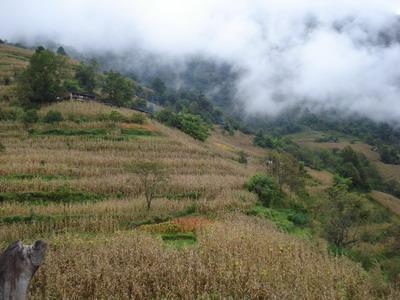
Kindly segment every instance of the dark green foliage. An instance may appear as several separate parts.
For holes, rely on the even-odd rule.
[[[259,131],[254,138],[254,145],[264,148],[268,148],[275,149],[280,147],[281,145],[280,139],[278,138],[273,137],[269,135],[264,134],[262,131]]]
[[[32,124],[38,122],[39,118],[38,113],[37,115],[37,110],[33,109],[32,109],[25,111],[25,112],[22,120],[24,124]]]
[[[165,93],[166,89],[165,83],[158,77],[155,77],[151,83],[151,87],[157,94],[162,95]]]
[[[160,133],[147,130],[139,128],[125,128],[121,129],[121,135],[126,136],[160,136]]]
[[[391,146],[387,145],[383,145],[377,148],[380,155],[382,162],[389,164],[400,164],[400,151],[399,147]]]
[[[197,242],[196,235],[192,232],[187,232],[183,233],[170,233],[162,234],[161,237],[164,242],[169,245],[172,246],[179,248],[187,247],[188,246],[193,245]]]
[[[49,110],[43,118],[43,122],[48,123],[56,123],[60,122],[64,120],[62,115],[61,112],[57,111]]]
[[[129,101],[130,101],[133,95],[133,86],[132,82],[119,73],[114,71],[105,72],[105,78],[102,89],[103,97],[104,97],[113,104],[120,106],[124,105]]]
[[[327,217],[324,229],[326,239],[338,248],[342,248],[349,247],[355,244],[359,239],[356,231],[352,231],[353,227],[362,224],[368,217],[368,212],[364,207],[364,200],[359,196],[348,192],[345,186],[337,185],[328,189],[328,198]]]
[[[23,116],[24,112],[23,111],[20,107],[8,107],[4,108],[0,107],[0,121],[15,121],[19,119]]]
[[[288,220],[292,221],[295,225],[300,226],[304,226],[308,224],[309,222],[309,218],[308,214],[307,214],[303,212],[297,212],[288,216]]]
[[[205,141],[209,135],[209,126],[204,122],[200,116],[194,115],[187,113],[179,112],[181,113],[175,113],[167,109],[164,109],[156,114],[156,119],[161,122],[171,127],[177,128],[196,139],[201,141]]]
[[[67,128],[51,128],[53,129],[38,130],[32,129],[28,131],[31,135],[45,135],[66,136],[90,136],[103,135],[107,134],[107,130],[104,128],[87,128],[83,129]]]
[[[350,146],[346,146],[340,153],[340,157],[342,158],[340,165],[337,169],[338,173],[342,176],[346,178],[352,178],[352,187],[361,189],[365,190],[369,190],[370,186],[367,180],[364,168],[360,160],[361,154],[356,153]],[[365,160],[366,165],[368,162],[368,160]]]
[[[247,164],[248,162],[247,158],[248,156],[244,151],[240,151],[239,154],[239,160],[238,158],[239,163],[243,164]]]
[[[60,55],[67,56],[67,54],[65,50],[62,46],[58,47],[57,51],[55,52]]]
[[[47,192],[0,192],[0,203],[5,202],[24,202],[32,204],[37,204],[51,202],[64,203],[79,202],[96,201],[104,199],[106,195],[101,195],[93,193],[88,192],[84,192],[74,191],[67,189],[61,189],[57,191]]]
[[[93,60],[88,64],[81,63],[76,67],[75,78],[79,85],[84,91],[91,92],[95,89],[97,82],[96,78],[96,74],[98,70],[98,66],[97,61]]]
[[[80,129],[74,128],[53,128],[51,129],[40,130],[32,129],[28,130],[29,134],[34,135],[44,135],[67,136],[76,136],[97,137],[102,138],[108,140],[114,140],[116,141],[121,140],[125,140],[125,138],[136,136],[157,136],[160,134],[157,132],[149,131],[144,129],[138,128],[128,128],[116,129],[116,130],[108,128],[84,128]]]
[[[64,85],[65,89],[70,92],[80,92],[81,90],[81,88],[78,81],[75,79],[67,79],[69,80],[65,80]]]
[[[3,146],[5,145],[0,142],[0,153],[5,152],[6,148],[7,147]]]
[[[259,173],[253,176],[245,183],[245,187],[248,191],[253,192],[257,195],[259,200],[263,205],[267,207],[271,207],[275,205],[279,205],[282,201],[284,197],[284,193],[281,190],[278,184],[274,178],[268,175]]]
[[[196,139],[201,140],[199,141],[204,141],[208,138],[209,134],[208,129],[209,131],[209,126],[205,123],[204,122],[200,116],[179,112],[177,116],[179,122],[179,126],[177,128]]]
[[[56,180],[66,180],[71,179],[77,177],[72,176],[53,174],[32,174],[22,173],[18,173],[16,174],[0,175],[0,180],[25,180],[40,179],[45,181]]]
[[[52,52],[47,50],[38,49],[33,55],[30,60],[30,64],[22,74],[18,82],[18,89],[17,89],[19,97],[22,101],[28,100],[34,103],[44,103],[56,101],[58,97],[62,97],[65,92],[63,81],[67,78],[67,72],[66,59],[62,56],[56,55]]]
[[[7,86],[11,84],[11,78],[7,76],[5,78],[4,76],[4,81],[3,81],[5,86]]]
[[[257,216],[265,218],[272,221],[280,229],[289,233],[301,235],[309,235],[309,230],[305,227],[308,223],[309,219],[307,214],[290,209],[283,209],[269,208],[257,205],[246,211],[246,214],[253,216]]]

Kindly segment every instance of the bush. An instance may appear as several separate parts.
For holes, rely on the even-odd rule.
[[[15,121],[19,119],[20,119],[23,114],[23,112],[21,108],[15,107],[11,107],[1,108],[0,106],[0,121]]]
[[[141,113],[133,113],[131,117],[129,118],[129,122],[137,124],[144,124],[146,119],[146,117]]]
[[[264,174],[258,174],[253,176],[245,183],[245,187],[248,191],[256,193],[260,202],[267,207],[271,207],[277,204],[281,204],[284,197],[283,193],[280,189],[278,184],[274,178],[268,175]]]
[[[125,118],[122,114],[117,111],[111,111],[111,112],[108,117],[110,121],[115,122],[121,122],[125,120]]]
[[[46,123],[55,123],[63,121],[63,117],[61,113],[62,112],[56,111],[51,110],[44,116],[43,121]]]
[[[205,141],[209,135],[209,127],[203,120],[200,116],[187,113],[179,112],[181,113],[175,113],[169,110],[165,109],[156,114],[156,119],[161,122],[171,127],[177,128],[196,139],[201,141]]]
[[[36,110],[32,109],[30,109],[25,112],[23,116],[23,123],[27,124],[31,124],[36,123],[39,119],[39,117]]]
[[[180,112],[182,113],[178,113],[178,118],[180,126],[178,128],[184,132],[192,137],[201,141],[205,141],[209,135],[208,129],[208,125],[204,122],[200,116],[190,114]]]
[[[240,151],[239,154],[239,160],[238,158],[239,163],[243,164],[247,164],[248,162],[247,158],[247,154],[243,151]]]
[[[4,143],[3,145],[0,141],[0,153],[5,151],[5,148]]]

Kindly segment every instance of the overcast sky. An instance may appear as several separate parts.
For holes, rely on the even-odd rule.
[[[112,0],[70,0],[66,1],[44,0],[0,0],[0,38],[16,41],[48,38],[63,44],[72,46],[82,51],[99,50],[124,51],[134,46],[162,56],[179,58],[199,54],[229,62],[242,72],[237,87],[236,101],[245,104],[247,112],[275,115],[291,105],[301,104],[313,110],[336,108],[348,113],[356,112],[374,119],[395,121],[400,119],[400,45],[395,40],[396,36],[400,40],[400,29],[394,25],[399,22],[400,0],[223,0]]]

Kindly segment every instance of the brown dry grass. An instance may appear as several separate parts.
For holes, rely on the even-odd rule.
[[[163,246],[161,241],[139,232],[120,232],[111,237],[99,235],[96,239],[66,235],[52,244],[45,264],[39,271],[32,285],[31,294],[32,299],[56,298],[63,299],[248,299],[374,299],[375,295],[365,273],[358,267],[344,258],[334,258],[318,248],[292,238],[277,231],[268,223],[234,215],[224,221],[205,227],[198,232],[198,245],[180,250]]]
[[[400,199],[391,195],[381,192],[377,191],[373,191],[371,194],[374,199],[382,205],[390,210],[400,216]]]

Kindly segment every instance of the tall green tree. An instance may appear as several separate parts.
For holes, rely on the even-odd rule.
[[[61,97],[65,93],[64,82],[68,77],[68,70],[66,60],[64,56],[57,55],[50,51],[40,48],[38,48],[32,56],[29,65],[19,78],[17,91],[20,99],[24,101],[28,100],[33,103],[38,103],[38,104],[51,102],[57,100],[57,97]]]
[[[111,71],[105,73],[105,78],[102,91],[103,92],[103,96],[110,100],[117,105],[122,105],[127,103],[133,96],[133,86],[132,82],[119,73],[111,70]]]
[[[80,87],[86,91],[91,92],[95,89],[96,85],[96,76],[98,69],[98,63],[94,60],[92,60],[89,64],[81,63],[76,67],[75,79],[78,81]]]
[[[362,224],[368,217],[368,211],[364,206],[364,202],[362,197],[347,191],[347,186],[339,184],[332,187],[327,190],[328,198],[326,211],[327,217],[324,228],[326,239],[337,247],[339,248],[350,247],[356,243],[359,239],[359,232],[357,231],[358,225]]]

